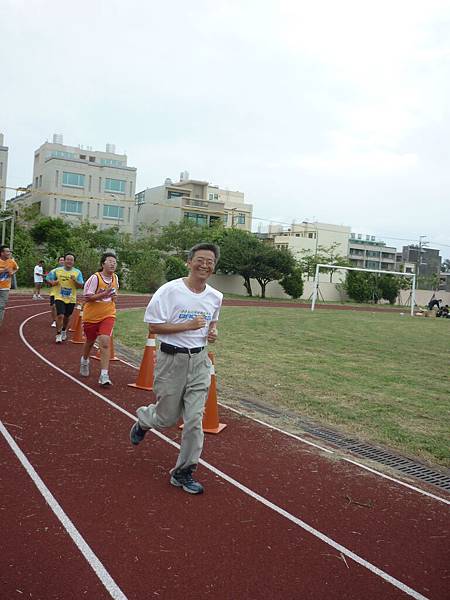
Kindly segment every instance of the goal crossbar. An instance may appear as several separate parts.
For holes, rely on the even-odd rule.
[[[340,270],[355,271],[368,272],[400,276],[411,277],[411,316],[414,316],[415,297],[416,281],[416,277],[415,273],[410,273],[390,271],[374,269],[365,269],[357,267],[348,267],[340,265],[326,264],[320,263],[316,265],[316,270],[314,282],[314,287],[312,299],[311,310],[312,312],[314,310],[319,288],[319,276],[320,268]]]

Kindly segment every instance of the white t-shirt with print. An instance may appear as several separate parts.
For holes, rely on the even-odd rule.
[[[168,282],[160,287],[154,294],[147,307],[144,318],[145,323],[170,323],[174,324],[181,323],[191,320],[198,316],[204,316],[207,322],[205,327],[195,330],[190,330],[169,334],[158,334],[158,340],[180,347],[191,348],[206,346],[208,330],[210,322],[218,320],[223,294],[207,284],[205,290],[200,293],[193,292],[187,287],[182,278]]]
[[[34,282],[37,283],[43,283],[43,276],[44,270],[43,272],[43,267],[39,265],[36,265],[34,268]]]

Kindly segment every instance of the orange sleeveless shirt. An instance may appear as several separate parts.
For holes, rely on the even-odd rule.
[[[83,307],[83,314],[82,321],[88,323],[97,323],[108,317],[116,318],[116,304],[114,300],[97,300],[95,301],[86,302]],[[96,273],[98,281],[96,293],[98,293],[108,288],[109,284],[104,281],[100,273]],[[118,281],[117,276],[114,272],[113,277],[113,286],[116,290],[117,294],[118,286]]]

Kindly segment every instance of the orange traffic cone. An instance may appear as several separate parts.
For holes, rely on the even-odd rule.
[[[71,340],[69,340],[73,343],[75,343],[79,344],[84,343],[86,339],[84,335],[82,324],[82,316],[83,312],[81,306],[80,310],[80,314],[79,312],[80,317],[78,321],[77,326],[74,332],[74,334]]]
[[[113,339],[113,335],[111,335],[110,340],[110,356],[109,361],[119,361],[119,359],[115,354],[114,344]],[[98,346],[97,354],[94,356],[90,357],[96,360],[100,360],[100,348]]]
[[[127,384],[131,387],[150,391],[153,389],[154,369],[156,358],[156,335],[149,333],[140,367],[136,383]]]
[[[70,322],[69,331],[72,332],[76,331],[80,317],[81,305],[77,304],[72,315],[71,321]]]
[[[212,353],[207,353],[211,361],[211,382],[207,400],[205,406],[203,420],[202,424],[204,432],[217,434],[221,432],[227,425],[219,422],[217,399],[217,390],[215,368],[215,355]]]

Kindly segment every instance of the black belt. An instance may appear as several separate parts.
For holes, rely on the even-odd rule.
[[[182,353],[185,354],[195,354],[201,352],[205,347],[185,348],[179,347],[163,342],[161,342],[160,346],[160,350],[165,353],[172,354]]]

